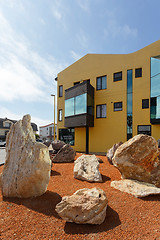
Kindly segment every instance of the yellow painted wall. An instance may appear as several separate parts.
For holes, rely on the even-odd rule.
[[[150,57],[160,55],[160,40],[134,53],[128,54],[88,54],[58,74],[57,89],[59,92],[59,85],[63,85],[63,97],[57,97],[57,113],[59,109],[63,109],[63,121],[61,122],[57,121],[58,128],[64,128],[64,101],[65,97],[64,90],[72,87],[74,82],[90,79],[91,85],[95,88],[94,113],[94,127],[89,127],[89,152],[106,152],[108,148],[113,147],[111,146],[117,142],[127,140],[127,70],[133,69],[133,136],[137,134],[137,125],[150,125],[150,109],[142,109],[142,99],[150,99]],[[85,128],[75,128],[75,150],[80,151],[85,151],[86,139]],[[96,119],[96,104],[107,104],[107,118]],[[107,75],[107,89],[96,91],[96,77],[106,75]],[[160,125],[152,125],[152,136],[157,139],[160,138]],[[113,110],[113,103],[123,101],[123,110],[115,112]],[[122,81],[113,82],[113,73],[117,72],[122,71]],[[138,78],[135,78],[135,68],[142,68],[142,77]]]

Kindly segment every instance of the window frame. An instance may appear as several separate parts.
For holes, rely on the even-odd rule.
[[[142,77],[142,68],[136,68],[135,71],[135,78],[139,78]],[[140,73],[139,71],[140,69]]]
[[[100,76],[96,77],[96,89],[97,91],[102,90],[108,89],[107,88],[107,79],[107,75],[102,75],[104,76]],[[105,85],[106,87],[104,88],[102,88],[102,84],[103,86],[102,81],[103,77],[105,77],[106,84]],[[100,79],[100,88],[98,88],[98,83],[97,85],[98,79]]]
[[[122,71],[117,72],[113,73],[113,82],[122,81],[122,76],[123,78],[122,74]],[[115,75],[117,74],[120,74],[121,72],[121,77],[117,77],[116,79]]]
[[[59,97],[63,97],[63,86],[64,85],[60,85],[59,88],[59,93]],[[62,90],[60,90],[61,89],[62,87]]]
[[[61,122],[62,122],[62,117],[63,119],[62,113],[63,113],[62,109],[59,109],[58,114],[58,121]],[[61,115],[61,119],[60,117]],[[60,115],[60,113],[61,113],[61,114]]]
[[[142,109],[149,109],[149,99],[142,99]],[[143,106],[147,103],[146,102],[148,103],[147,106]]]
[[[123,111],[123,102],[121,101],[119,102],[114,102],[113,107],[114,112],[121,111]],[[115,107],[116,104],[120,104],[121,102],[121,109],[120,107],[118,111],[118,108]],[[117,109],[117,110],[116,111],[116,109]]]
[[[107,114],[107,105],[105,104],[99,104],[97,105],[96,106],[96,117],[97,119],[102,118],[106,118]],[[105,106],[106,107],[106,111],[105,114],[106,112],[105,117],[102,117],[103,113],[102,115],[102,106]],[[97,108],[100,107],[100,117],[97,116],[97,111],[98,113]]]

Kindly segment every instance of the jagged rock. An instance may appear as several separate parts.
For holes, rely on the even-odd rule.
[[[34,197],[42,195],[47,189],[50,177],[51,167],[51,161],[49,155],[48,148],[44,144],[36,142],[34,133],[33,132],[30,121],[31,119],[30,115],[23,116],[23,120],[21,120],[12,125],[8,134],[7,133],[6,155],[6,159],[2,175],[2,192],[3,196],[8,197],[18,197],[23,198]]]
[[[146,135],[140,134],[135,136],[120,146],[118,148],[116,151],[112,160],[113,163],[119,170],[121,172],[122,178],[131,179],[145,182],[153,184],[157,187],[160,187],[160,162],[158,146],[156,141],[153,137]]]
[[[73,162],[76,154],[75,150],[68,144],[65,144],[58,152],[53,159],[53,162],[56,163],[62,163]]]
[[[52,142],[52,146],[53,150],[57,151],[55,152],[57,153],[65,144],[65,142],[59,140],[55,140]]]
[[[111,187],[112,187],[119,190],[123,192],[126,192],[135,196],[136,197],[144,197],[153,194],[160,194],[160,188],[155,187],[155,185],[143,182],[140,182],[136,180],[124,179],[125,180],[116,181],[112,181],[111,183]]]
[[[61,202],[56,205],[56,210],[60,217],[68,222],[74,222],[80,224],[100,224],[105,220],[106,214],[106,210],[108,201],[106,196],[103,190],[99,188],[93,188],[91,189],[85,188],[77,191],[71,196],[67,196],[63,197]]]
[[[99,171],[99,162],[96,156],[94,155],[83,155],[78,158],[77,159],[74,163],[74,178],[80,179],[81,180],[85,180],[91,182],[102,182],[102,177]]]
[[[119,146],[123,144],[124,143],[120,142],[115,144],[111,147],[113,148],[110,148],[107,152],[106,156],[109,162],[109,163],[113,165],[112,161],[113,155],[114,157],[115,152]]]
[[[99,163],[103,163],[103,160],[99,157],[97,157],[97,159]]]
[[[52,141],[44,141],[44,143],[42,143],[48,147],[50,146],[51,142]]]

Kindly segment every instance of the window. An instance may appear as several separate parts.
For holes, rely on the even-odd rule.
[[[115,102],[114,105],[114,111],[122,111],[122,102]]]
[[[87,113],[87,94],[85,93],[83,94],[82,94],[78,96],[65,100],[65,117],[81,114]]]
[[[123,71],[114,73],[113,77],[113,81],[118,81],[122,80],[122,72]]]
[[[137,134],[146,134],[150,136],[151,136],[151,125],[138,125],[137,128]]]
[[[149,99],[142,99],[142,109],[145,109],[149,108]]]
[[[97,85],[97,90],[100,90],[108,88],[107,87],[107,81],[106,83],[107,79],[107,76],[103,76],[101,77],[97,77],[97,83],[96,87]]]
[[[142,68],[139,68],[135,69],[135,78],[143,77],[142,76]]]
[[[61,86],[63,85],[59,86],[59,97],[62,97],[63,95],[63,86]]]
[[[5,122],[5,127],[10,127],[11,125],[11,123],[9,122]]]
[[[96,118],[106,118],[106,104],[101,104],[103,105],[97,105],[96,108]]]
[[[75,136],[75,132],[74,128],[67,128],[63,129],[59,129],[59,140],[64,141],[64,142],[73,146],[74,144]]]
[[[60,109],[59,112],[59,121],[62,121],[62,109]]]

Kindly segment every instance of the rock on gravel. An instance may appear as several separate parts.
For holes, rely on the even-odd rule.
[[[55,150],[57,153],[65,144],[65,142],[59,140],[55,140],[52,142],[52,146],[53,150]]]
[[[157,187],[160,187],[160,165],[159,152],[158,145],[156,141],[153,137],[146,135],[140,134],[135,136],[131,139],[124,143],[121,146],[120,145],[116,151],[112,160],[113,163],[119,170],[121,172],[122,178],[131,179],[145,182],[153,184]]]
[[[119,146],[123,144],[123,142],[120,142],[115,144],[111,147],[113,148],[110,148],[107,152],[106,156],[109,162],[109,163],[113,165],[112,160],[115,153],[115,152]]]
[[[74,222],[80,224],[100,224],[104,222],[106,215],[106,210],[108,201],[104,191],[102,189],[98,188],[93,188],[91,189],[85,188],[77,191],[71,196],[67,196],[63,197],[61,202],[56,205],[56,210],[60,217],[68,222]]]
[[[3,196],[8,197],[16,197],[23,198],[34,197],[39,196],[46,192],[50,177],[51,167],[51,161],[49,155],[48,148],[44,144],[36,142],[34,133],[33,132],[30,121],[31,119],[30,115],[23,116],[23,120],[21,120],[12,125],[10,130],[7,136],[6,147],[6,160],[3,171],[2,176],[2,192]]]
[[[99,162],[96,156],[94,155],[83,155],[78,158],[77,159],[74,163],[74,178],[80,179],[81,180],[85,180],[91,182],[102,182],[102,177],[99,171]]]
[[[75,150],[68,144],[65,144],[57,153],[53,159],[53,162],[56,163],[62,163],[73,162],[76,154]]]
[[[140,182],[136,180],[135,180],[123,179],[125,180],[113,181],[111,183],[111,187],[112,187],[119,190],[123,192],[126,192],[135,196],[136,197],[145,197],[149,195],[156,194],[160,194],[160,188],[155,187],[153,184],[146,183],[144,182]]]

